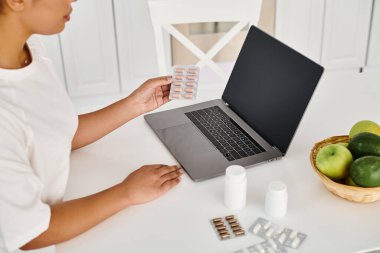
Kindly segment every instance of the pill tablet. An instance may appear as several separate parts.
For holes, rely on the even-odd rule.
[[[289,238],[291,238],[291,239],[296,237],[298,233],[296,232],[298,231],[292,231],[290,235],[289,234]]]
[[[220,231],[226,230],[226,227],[224,226],[219,226],[221,227],[216,227],[217,230]]]
[[[174,72],[177,73],[183,74],[185,71],[185,69],[183,68],[176,68]]]
[[[282,226],[280,226],[276,231],[277,234],[279,234],[283,232],[284,231],[284,227]]]
[[[212,220],[215,224],[215,222],[221,222],[222,220],[222,218],[215,218]]]
[[[241,236],[245,235],[245,231],[243,230],[237,230],[239,231],[234,231],[234,234],[237,236]]]
[[[240,224],[236,223],[234,223],[232,224],[229,225],[233,228],[236,227],[240,227]]]
[[[222,230],[218,230],[219,234],[229,234],[227,229],[220,229]]]
[[[263,227],[266,231],[269,227],[270,225],[271,227],[271,222],[269,221],[267,221],[265,225]]]
[[[196,86],[196,82],[194,81],[188,81],[187,80],[186,85],[190,87],[195,87]]]
[[[185,79],[186,78],[182,75],[177,75],[173,78],[176,80],[177,80],[181,81]]]
[[[267,230],[266,235],[267,237],[271,237],[274,231],[275,230],[271,227]]]
[[[175,81],[171,84],[174,86],[182,86],[183,83],[179,81]]]
[[[225,225],[224,224],[224,222],[220,221],[216,221],[218,222],[214,222],[215,226]]]
[[[189,99],[193,98],[193,94],[187,93],[183,96],[188,99]]]
[[[187,80],[193,80],[191,81],[197,80],[197,76],[195,75],[188,75],[187,78]],[[182,78],[181,80],[183,80]]]
[[[224,218],[228,221],[232,219],[235,219],[235,215],[229,215]]]
[[[277,249],[277,245],[274,241],[273,239],[268,239],[268,243],[270,244],[273,249]]]
[[[173,93],[171,94],[172,98],[181,98],[181,94],[179,93]]]
[[[223,223],[219,224],[221,223],[215,224],[214,222],[214,226],[218,229],[222,228],[226,228],[225,224]]]
[[[257,223],[253,230],[253,233],[256,234],[260,231],[261,227],[261,224],[258,223],[258,225]]]
[[[227,220],[230,224],[235,223],[237,223],[237,219],[233,218],[228,220]]]
[[[265,253],[265,250],[261,244],[257,244],[256,247],[257,250],[261,253]]]
[[[237,222],[232,222],[234,223],[230,223],[228,224],[232,227],[239,226],[241,225]]]
[[[282,244],[283,244],[286,238],[286,234],[283,233],[279,236],[278,241]]]
[[[291,247],[296,248],[298,247],[300,243],[300,239],[297,237],[293,240],[292,245],[293,246]]]
[[[220,239],[224,240],[230,238],[230,235],[228,234],[224,234],[219,236],[222,238]]]

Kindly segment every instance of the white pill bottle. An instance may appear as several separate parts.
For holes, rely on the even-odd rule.
[[[234,210],[238,210],[244,208],[246,204],[247,185],[247,181],[246,172],[245,168],[239,165],[232,165],[228,167],[227,166],[225,178],[224,193],[224,203],[227,208]]]
[[[285,216],[287,211],[287,206],[288,198],[287,187],[285,183],[280,181],[273,181],[269,183],[268,188],[266,195],[265,202],[265,211],[267,215],[276,218],[280,218]]]

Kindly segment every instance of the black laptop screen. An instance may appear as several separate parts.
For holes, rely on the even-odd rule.
[[[272,145],[276,147],[284,154],[285,154],[293,137],[308,103],[323,72],[323,67],[317,64],[274,38],[255,27],[251,26],[224,92],[222,98],[229,106],[257,132]]]

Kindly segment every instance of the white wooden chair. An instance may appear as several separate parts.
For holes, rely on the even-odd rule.
[[[158,70],[160,75],[167,75],[167,71],[165,55],[165,49],[163,31],[165,30],[174,37],[197,57],[200,59],[197,65],[201,68],[206,65],[221,77],[225,81],[229,80],[226,72],[211,59],[227,44],[247,25],[257,25],[260,14],[262,0],[159,0],[157,1],[149,1],[149,6],[151,19],[154,31],[157,55]],[[184,35],[176,29],[173,25],[178,24],[205,23],[207,22],[237,22],[230,30],[205,53],[201,50]]]

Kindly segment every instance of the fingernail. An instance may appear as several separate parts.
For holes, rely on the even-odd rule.
[[[168,82],[172,82],[172,77],[167,77],[167,80]]]
[[[184,172],[184,170],[183,169],[179,169],[179,173],[183,174]]]

